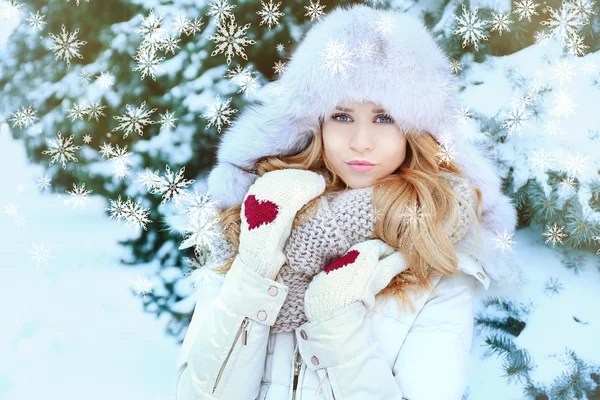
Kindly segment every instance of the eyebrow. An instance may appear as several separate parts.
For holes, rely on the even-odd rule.
[[[354,112],[354,110],[353,109],[337,106],[336,109],[337,110],[349,112]],[[381,113],[386,111],[383,109],[373,109],[372,112],[375,113]]]

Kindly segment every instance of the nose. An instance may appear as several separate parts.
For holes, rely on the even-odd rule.
[[[362,126],[357,128],[357,129],[354,133],[351,138],[350,147],[357,152],[363,152],[367,150],[371,150],[373,146],[373,139],[371,135],[367,126]]]

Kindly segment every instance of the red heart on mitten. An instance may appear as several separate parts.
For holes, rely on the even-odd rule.
[[[254,195],[249,195],[244,202],[244,214],[250,230],[258,227],[264,224],[268,224],[275,220],[278,214],[279,208],[276,204],[268,200],[257,200]]]
[[[332,271],[345,266],[352,263],[356,260],[360,253],[358,250],[352,250],[340,258],[336,260],[324,268],[325,273],[327,274]]]

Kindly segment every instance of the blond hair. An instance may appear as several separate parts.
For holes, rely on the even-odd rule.
[[[403,253],[409,268],[394,277],[379,295],[384,297],[396,295],[400,309],[407,304],[414,313],[414,305],[408,292],[432,291],[431,275],[436,273],[450,275],[456,274],[458,261],[455,250],[447,234],[458,224],[459,202],[466,205],[479,219],[481,214],[481,191],[473,186],[478,198],[477,211],[473,210],[464,199],[460,198],[441,176],[440,171],[460,175],[461,172],[454,162],[438,163],[439,144],[429,133],[416,135],[407,134],[407,150],[405,159],[398,169],[388,176],[378,179],[373,185],[372,208],[376,215],[374,236]],[[288,156],[270,156],[259,159],[256,164],[257,175],[261,176],[270,171],[289,168],[315,171],[327,179],[323,195],[348,188],[329,163],[323,150],[322,131],[318,129],[305,150],[297,154]],[[219,266],[213,268],[217,273],[224,274],[229,270],[239,249],[239,236],[241,204],[219,210],[219,222],[226,239],[235,247],[234,255]],[[315,198],[303,206],[297,213],[292,226],[297,227],[311,218],[317,211],[319,198]]]

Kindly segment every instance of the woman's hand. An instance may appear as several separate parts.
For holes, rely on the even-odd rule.
[[[256,272],[261,276],[274,280],[279,270],[286,260],[283,248],[291,232],[292,225],[296,214],[306,203],[322,194],[326,188],[325,179],[319,174],[311,171],[298,169],[284,169],[268,172],[256,180],[250,187],[244,199],[240,212],[241,222],[239,240],[239,252],[236,258],[248,268]]]
[[[359,243],[351,247],[347,253],[330,264],[313,278],[305,294],[305,313],[309,322],[319,322],[328,318],[344,307],[361,300],[368,309],[374,308],[375,295],[387,286],[394,276],[408,268],[404,256],[380,239],[374,239]]]

